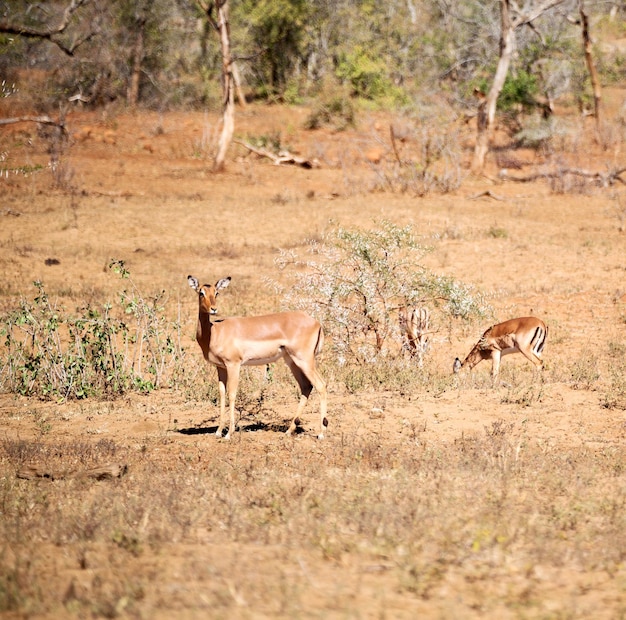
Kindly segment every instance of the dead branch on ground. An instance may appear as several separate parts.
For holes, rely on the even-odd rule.
[[[286,151],[281,151],[277,154],[274,153],[262,147],[256,147],[246,142],[239,140],[234,140],[232,141],[244,147],[257,155],[271,159],[275,165],[289,164],[296,165],[309,169],[319,167],[319,163],[316,159],[311,160],[297,156]]]
[[[67,132],[64,121],[57,121],[46,115],[42,116],[23,116],[10,118],[0,119],[0,126],[5,125],[23,122],[32,122],[49,125],[59,128],[63,132]]]
[[[562,168],[555,171],[547,172],[540,172],[524,176],[511,175],[506,169],[499,172],[499,178],[503,180],[513,181],[525,183],[526,182],[532,182],[541,179],[551,179],[560,178],[568,174],[578,176],[595,180],[600,183],[602,187],[607,187],[619,182],[626,184],[626,180],[620,176],[626,171],[626,167],[622,168],[610,170],[606,173],[576,168]]]
[[[498,201],[506,200],[501,196],[497,195],[490,190],[485,190],[480,192],[479,192],[472,195],[468,196],[468,200],[475,200],[482,197],[488,197]]]
[[[26,466],[17,471],[17,478],[30,480],[38,478],[46,478],[52,480],[56,480],[70,478],[91,478],[99,480],[118,478],[122,477],[128,471],[128,466],[124,464],[113,463],[84,470],[71,471],[57,470],[51,470],[35,465]]]

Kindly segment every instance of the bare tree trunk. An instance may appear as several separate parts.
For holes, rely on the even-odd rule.
[[[589,29],[589,20],[585,9],[583,0],[579,0],[579,12],[581,17],[583,44],[584,51],[593,90],[594,100],[594,109],[596,124],[596,130],[599,131],[600,127],[601,88],[593,57],[593,52],[591,39]]]
[[[485,99],[479,104],[477,122],[477,135],[472,166],[472,171],[479,174],[484,170],[485,159],[489,149],[498,97],[504,85],[516,43],[514,28],[510,15],[509,0],[500,0],[501,16],[500,50],[498,64],[491,88]]]
[[[234,80],[235,89],[237,94],[237,98],[242,108],[246,108],[247,103],[241,85],[241,80],[237,64],[234,60],[231,64],[232,68],[232,72]]]
[[[133,49],[132,64],[132,70],[129,84],[127,92],[127,102],[130,107],[136,107],[139,95],[139,87],[142,63],[144,56],[144,29],[146,21],[143,17],[136,20],[136,41]]]
[[[512,56],[516,46],[515,30],[524,24],[530,24],[541,15],[550,9],[562,3],[564,0],[542,0],[538,3],[529,1],[528,5],[520,8],[515,0],[500,0],[501,19],[500,47],[498,64],[491,88],[484,101],[479,106],[478,112],[477,135],[472,165],[472,172],[481,173],[484,168],[485,159],[488,152],[494,122],[497,100],[506,79]],[[511,16],[511,7],[515,9],[516,15],[514,20]]]
[[[222,126],[222,131],[218,143],[218,150],[214,162],[213,170],[217,172],[225,170],[225,161],[226,153],[231,142],[234,131],[235,106],[234,101],[234,87],[231,75],[227,85],[228,91],[226,95],[227,99],[223,109]]]
[[[235,101],[235,85],[234,70],[230,47],[229,0],[217,0],[213,1],[201,0],[196,0],[198,6],[202,9],[211,25],[219,33],[222,57],[222,91],[223,95],[222,104],[223,113],[222,120],[222,129],[218,144],[218,148],[213,167],[215,172],[224,170],[226,153],[231,143],[234,131]],[[217,17],[212,13],[217,7]]]
[[[222,171],[225,166],[225,159],[227,150],[231,142],[234,131],[234,81],[230,48],[229,7],[228,0],[223,0],[218,3],[218,20],[217,24],[219,29],[222,57],[223,115],[223,125],[218,145],[218,149],[214,163],[214,171]]]

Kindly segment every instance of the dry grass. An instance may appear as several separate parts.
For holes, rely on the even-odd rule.
[[[443,601],[451,588],[469,605],[468,614],[539,616],[554,573],[567,570],[569,583],[563,589],[571,595],[590,586],[581,575],[623,575],[626,521],[625,451],[620,447],[594,451],[583,448],[540,448],[513,436],[507,423],[499,419],[490,426],[449,444],[407,441],[402,445],[386,446],[375,437],[352,435],[331,443],[265,444],[264,456],[249,451],[256,434],[239,435],[226,449],[201,450],[199,445],[179,449],[177,458],[161,459],[162,446],[175,440],[171,436],[147,440],[140,450],[132,452],[106,440],[94,444],[2,441],[0,455],[3,471],[9,472],[36,458],[50,463],[86,463],[103,456],[129,461],[130,474],[118,481],[96,483],[76,480],[31,482],[5,476],[1,489],[3,554],[0,604],[3,610],[48,611],[114,617],[123,611],[131,616],[175,613],[185,590],[196,580],[212,584],[198,600],[186,600],[186,609],[219,611],[219,616],[268,617],[316,616],[350,609],[350,599],[358,599],[373,615],[396,616],[386,611],[387,598],[405,600],[405,614],[419,611],[429,601]],[[152,573],[174,553],[178,569],[163,582]],[[570,617],[585,617],[592,610],[564,603],[560,611]],[[258,561],[276,563],[279,572],[259,571]],[[53,548],[64,548],[63,557],[51,559]],[[247,562],[234,558],[233,552],[247,556]],[[225,552],[207,558],[212,548]],[[179,556],[185,548],[198,551]]]
[[[78,189],[70,192],[53,189],[50,173],[5,178],[0,243],[0,310],[8,312],[33,295],[32,280],[43,280],[51,300],[69,311],[117,299],[122,285],[104,266],[122,258],[146,299],[164,292],[164,314],[180,326],[181,374],[172,388],[106,400],[63,401],[0,395],[0,612],[8,617],[256,618],[618,618],[624,615],[626,482],[624,246],[618,190],[586,187],[584,193],[552,193],[547,183],[493,184],[498,172],[490,168],[488,178],[467,178],[455,193],[418,198],[396,193],[368,193],[376,179],[356,145],[368,145],[378,123],[381,139],[388,135],[389,119],[379,115],[343,132],[294,130],[288,141],[296,153],[324,156],[324,167],[313,171],[275,167],[234,152],[225,175],[212,176],[197,147],[213,128],[205,114],[113,114],[105,120],[79,112],[67,119],[71,127],[115,132],[115,145],[88,139],[70,144],[64,178]],[[493,321],[529,314],[540,315],[550,326],[543,379],[534,379],[531,366],[518,355],[503,360],[500,387],[491,389],[488,364],[481,364],[465,383],[451,377],[453,358],[466,354],[487,324],[438,324],[423,371],[404,361],[373,366],[337,365],[327,351],[320,362],[330,392],[328,437],[321,443],[312,434],[318,404],[314,393],[303,417],[303,432],[288,440],[283,436],[297,401],[297,389],[284,365],[243,372],[238,404],[241,431],[230,441],[217,440],[216,376],[204,364],[194,339],[197,301],[185,282],[189,272],[205,282],[232,275],[232,285],[219,299],[221,315],[255,314],[277,309],[281,302],[262,283],[280,277],[274,264],[279,247],[300,249],[334,225],[365,226],[382,218],[415,228],[434,249],[427,266],[481,288],[494,308]],[[237,118],[245,135],[270,135],[284,126],[302,127],[306,112],[273,108],[269,116],[254,106]],[[105,481],[78,477],[24,480],[15,474],[28,465],[75,471],[114,462],[129,465],[125,476]],[[45,145],[5,131],[0,149],[33,164],[47,164]],[[595,148],[582,131],[575,139],[593,154]],[[585,165],[601,167],[608,154],[600,152]]]

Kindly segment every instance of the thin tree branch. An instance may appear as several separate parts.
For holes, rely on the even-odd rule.
[[[545,12],[558,5],[563,3],[563,0],[546,0],[538,5],[531,8],[529,12],[525,14],[515,3],[515,10],[518,16],[512,20],[514,28],[517,28],[522,25],[527,24],[535,20]]]
[[[43,28],[39,28],[23,25],[16,25],[5,19],[0,20],[0,32],[7,34],[12,34],[28,38],[41,39],[48,40],[69,56],[73,56],[77,48],[91,38],[97,33],[92,32],[69,47],[52,37],[65,31],[69,24],[75,12],[82,6],[88,4],[91,0],[72,0],[65,10],[62,18],[59,24]]]
[[[22,122],[32,122],[54,126],[60,128],[64,133],[66,130],[64,122],[56,121],[47,115],[45,116],[24,116],[8,118],[4,119],[0,118],[0,126]]]

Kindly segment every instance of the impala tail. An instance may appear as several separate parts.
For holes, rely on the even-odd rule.
[[[535,332],[531,341],[532,349],[537,357],[541,357],[544,348],[548,333],[548,329],[547,326],[537,326]]]
[[[318,333],[317,343],[316,344],[314,353],[316,357],[319,356],[322,351],[324,343],[324,331],[322,326],[320,325]]]

